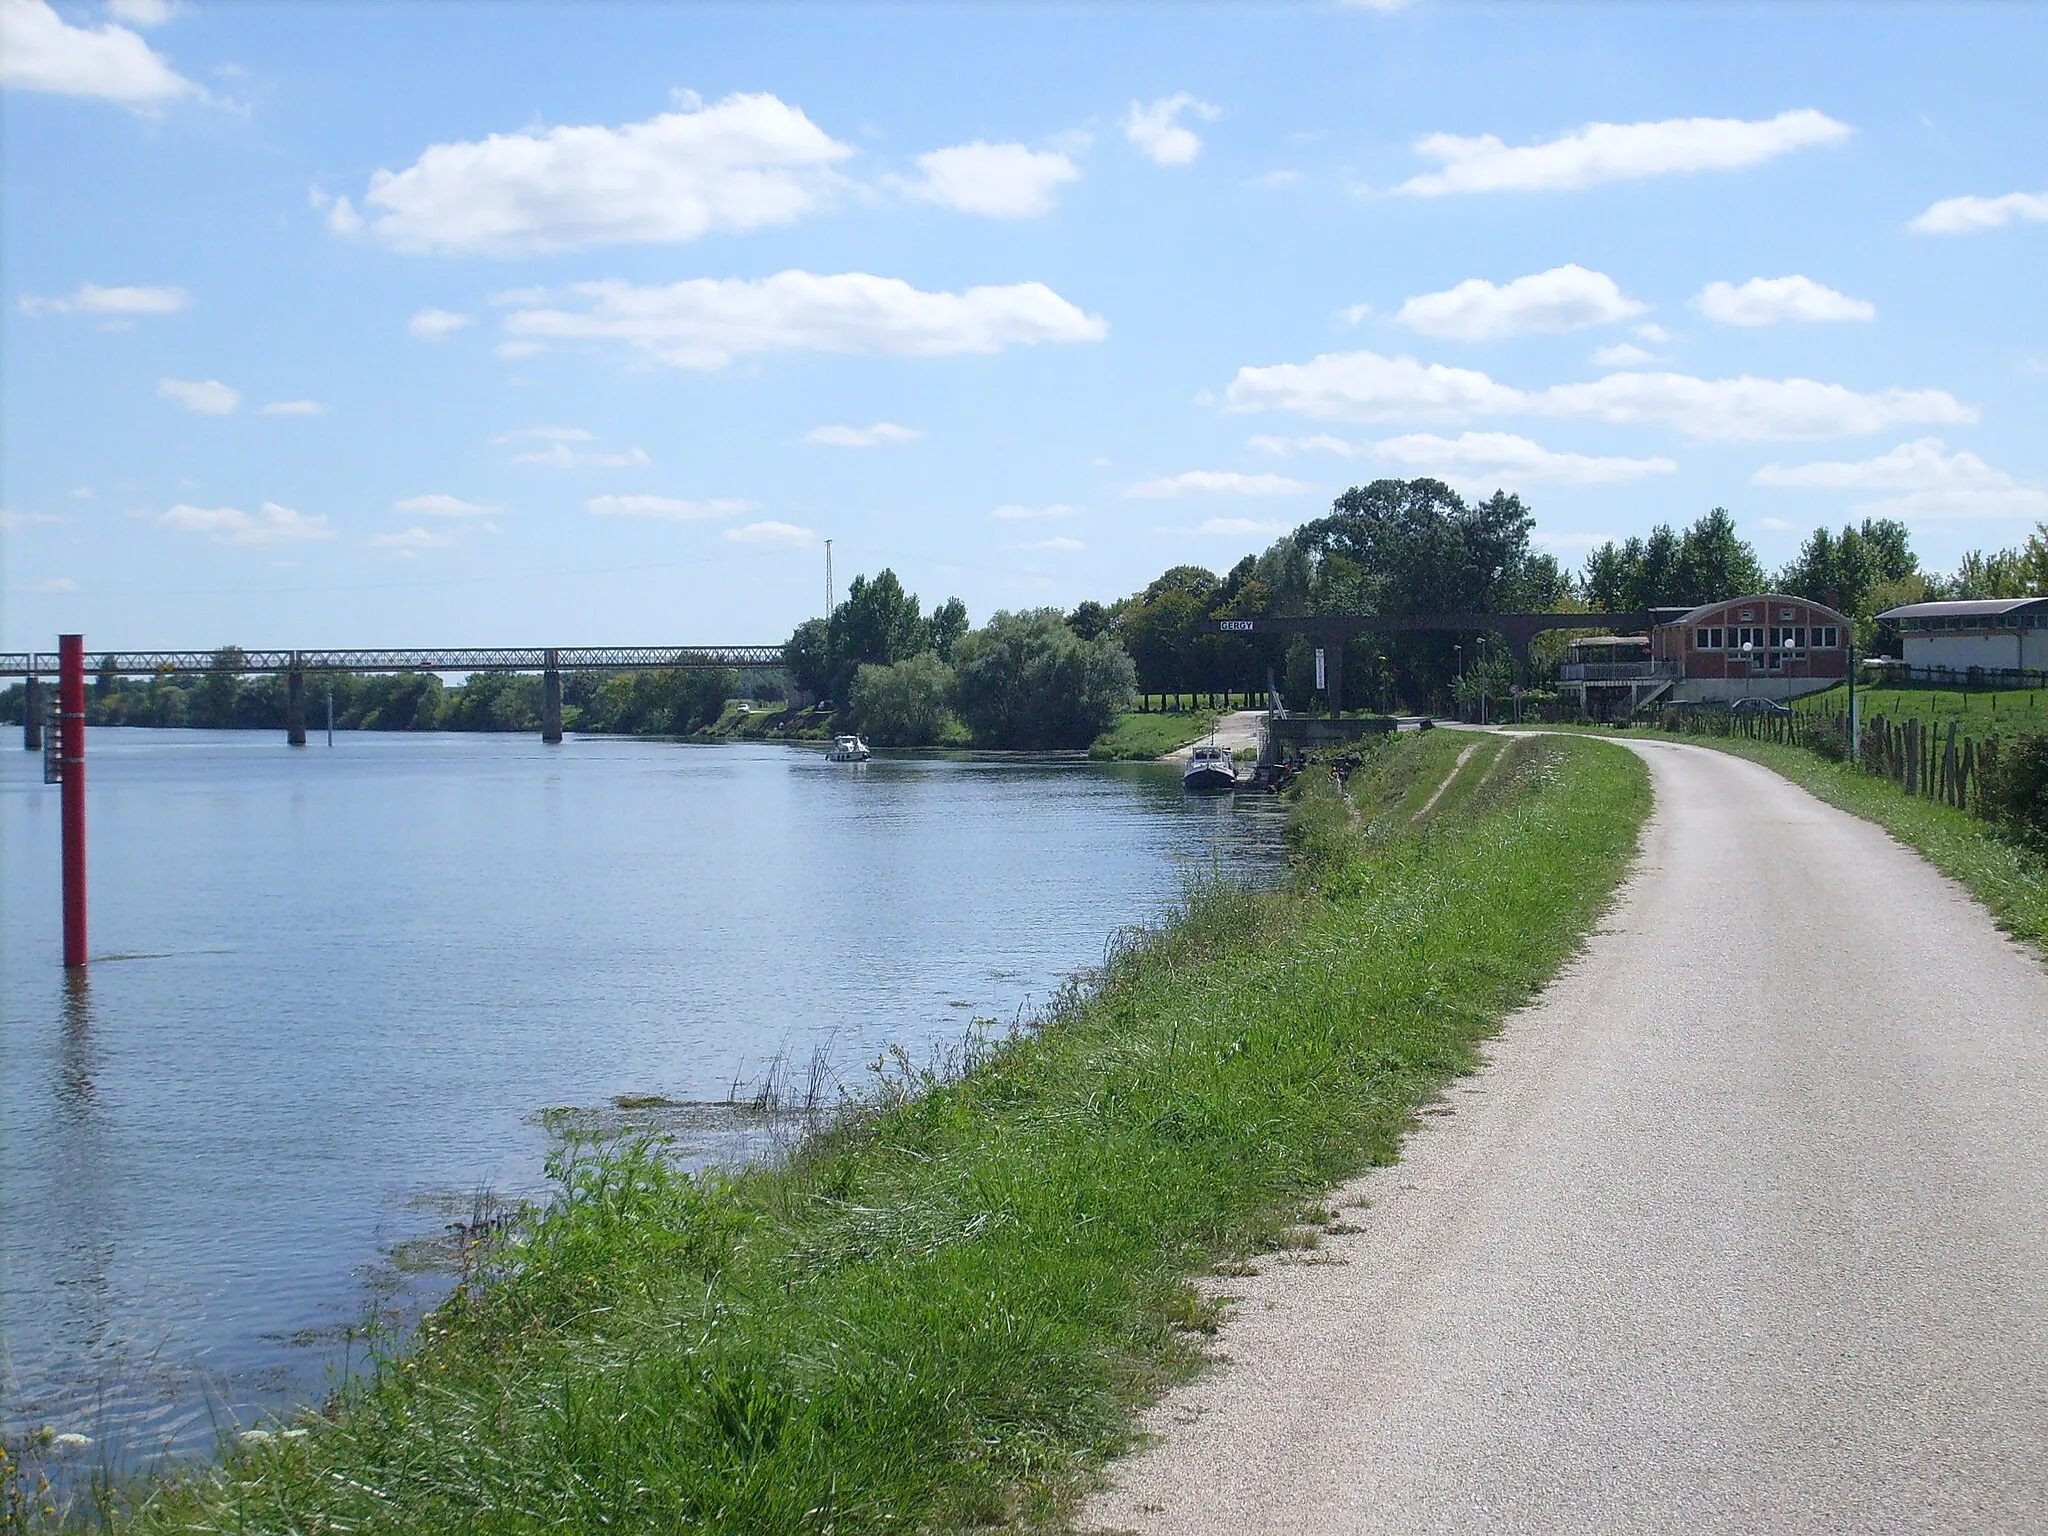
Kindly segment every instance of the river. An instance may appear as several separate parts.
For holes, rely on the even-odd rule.
[[[1159,917],[1195,869],[1267,877],[1282,861],[1277,812],[1261,799],[1187,799],[1164,767],[917,757],[834,766],[812,748],[579,739],[551,749],[527,737],[351,733],[295,751],[271,733],[107,730],[89,739],[92,955],[88,980],[67,984],[59,961],[57,796],[32,753],[0,753],[0,1430],[86,1433],[110,1465],[212,1450],[219,1434],[318,1399],[362,1356],[365,1320],[412,1317],[450,1284],[451,1228],[542,1190],[552,1125],[654,1123],[697,1159],[739,1156],[762,1142],[759,1120],[719,1109],[618,1109],[619,1099],[744,1100],[780,1058],[798,1073],[825,1057],[850,1084],[891,1045],[921,1060],[1039,1008],[1064,978],[1097,963],[1116,929]]]

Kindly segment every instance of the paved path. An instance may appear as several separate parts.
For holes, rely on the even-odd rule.
[[[1357,1232],[1226,1288],[1246,1298],[1219,1339],[1227,1363],[1163,1403],[1151,1421],[1162,1443],[1114,1467],[1118,1481],[1086,1511],[1085,1528],[1166,1533],[2048,1531],[2048,972],[1954,886],[1875,827],[1827,807],[1757,765],[1705,749],[1643,742],[1658,796],[1640,864],[1610,920],[1539,1004],[1509,1022],[1484,1073],[1453,1085],[1398,1164],[1352,1186]]]

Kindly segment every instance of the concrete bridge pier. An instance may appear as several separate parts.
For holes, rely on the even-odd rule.
[[[26,677],[24,689],[23,743],[24,750],[41,751],[43,747],[44,709],[40,679],[31,671]]]
[[[562,693],[558,649],[550,648],[545,651],[543,682],[542,717],[542,739],[545,744],[560,744],[563,738],[562,723]]]
[[[288,746],[306,746],[305,701],[305,677],[303,667],[295,653],[287,675],[287,701],[286,705]]]

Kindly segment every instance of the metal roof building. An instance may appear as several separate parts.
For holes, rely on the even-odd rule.
[[[1981,672],[1996,680],[2003,674],[2048,673],[2048,596],[1925,602],[1896,607],[1878,615],[1880,621],[1898,626],[1907,664],[1914,674],[1940,677]]]

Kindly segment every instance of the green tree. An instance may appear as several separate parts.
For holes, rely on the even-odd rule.
[[[955,596],[935,608],[928,621],[928,636],[931,649],[942,662],[950,661],[953,646],[969,629],[968,611],[963,601]]]
[[[886,568],[875,577],[855,576],[846,599],[834,611],[829,621],[830,691],[835,702],[844,705],[859,665],[866,663],[889,665],[930,648],[931,636],[915,595],[907,594],[893,571]]]
[[[1092,600],[1086,600],[1079,604],[1067,618],[1068,625],[1084,640],[1091,640],[1111,629],[1115,621],[1109,609],[1102,603]]]
[[[800,623],[783,648],[783,660],[795,687],[817,698],[828,697],[831,681],[830,627],[827,620],[814,618]]]
[[[1108,635],[1085,641],[1068,626],[1058,609],[1042,609],[1013,613],[997,612],[983,629],[968,633],[955,648],[955,705],[961,717],[982,745],[1020,749],[1078,748],[1087,746],[1129,705],[1136,686],[1135,667],[1121,646]]]
[[[850,693],[850,710],[856,729],[879,745],[897,747],[925,747],[942,740],[951,721],[948,707],[955,676],[934,651],[927,651],[892,665],[864,664],[857,671]]]

